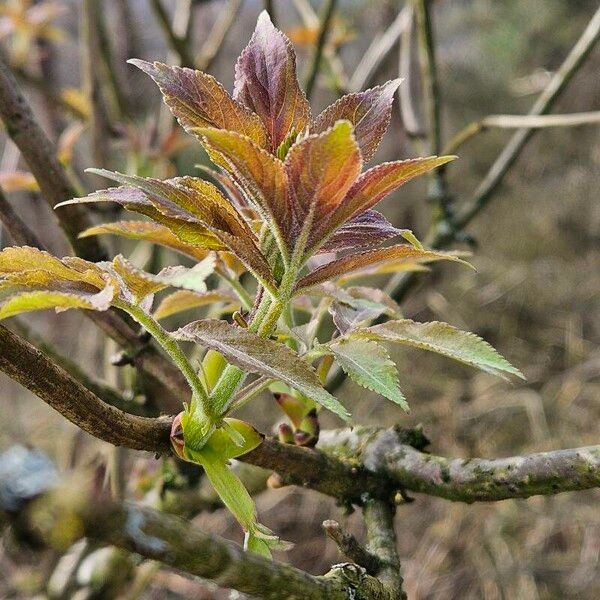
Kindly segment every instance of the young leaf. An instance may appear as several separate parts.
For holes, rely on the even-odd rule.
[[[61,311],[74,308],[104,311],[110,307],[115,291],[111,285],[107,285],[104,289],[96,293],[80,291],[70,293],[48,290],[43,290],[20,293],[11,297],[0,305],[0,320],[23,313],[52,308]]]
[[[292,129],[300,132],[310,123],[310,106],[298,83],[296,72],[296,59],[294,50],[288,38],[280,31],[274,27],[267,12],[263,11],[259,16],[256,28],[248,44],[239,57],[235,69],[235,79],[233,97],[245,105],[260,117],[270,137],[272,153],[276,151]]]
[[[451,156],[420,158],[384,163],[370,169],[365,172],[357,179],[333,218],[334,222],[339,225],[373,207],[389,194],[412,179],[448,162],[452,161],[455,157]]]
[[[193,69],[166,65],[159,62],[150,63],[139,59],[132,59],[127,62],[136,66],[149,75],[156,83],[162,92],[164,101],[186,131],[196,134],[196,129],[202,127],[211,127],[236,131],[249,137],[261,147],[267,147],[267,134],[259,117],[250,110],[232,98],[218,81],[210,75]]]
[[[392,321],[351,332],[348,337],[399,343],[435,352],[480,369],[484,371],[504,378],[506,373],[524,378],[521,372],[513,366],[488,343],[473,333],[462,331],[446,323],[440,322],[419,323],[408,319]]]
[[[338,121],[334,126],[317,135],[311,135],[291,148],[285,160],[285,168],[289,181],[288,195],[294,217],[294,228],[291,236],[296,239],[304,227],[309,227],[314,231],[325,232],[331,215],[342,201],[359,174],[362,166],[361,156],[349,121]],[[310,245],[314,241],[311,234]]]
[[[349,120],[354,127],[354,132],[364,161],[368,162],[374,155],[388,127],[390,120],[394,95],[401,82],[399,78],[368,90],[343,96],[317,116],[311,128],[311,133],[321,133],[341,119]]]
[[[387,240],[404,234],[407,230],[397,229],[380,213],[374,210],[368,210],[354,217],[339,228],[331,236],[319,249],[318,253],[341,252],[351,250],[355,251],[378,245]]]
[[[78,234],[80,238],[91,237],[89,236],[110,234],[136,240],[146,241],[163,246],[196,260],[201,260],[207,256],[210,251],[184,242],[172,233],[170,229],[162,225],[153,222],[143,221],[121,221],[103,224],[91,227]]]
[[[409,411],[408,404],[399,388],[398,379],[398,374],[395,364],[391,361],[386,349],[374,342],[367,339],[351,339],[341,339],[327,345],[341,367],[349,376],[354,381],[360,385],[381,395],[401,406],[405,411]]]
[[[402,244],[389,247],[376,249],[349,255],[330,262],[316,269],[298,281],[295,292],[300,293],[308,288],[356,270],[388,260],[403,261],[410,263],[419,263],[446,260],[467,264],[454,254],[449,252],[420,249],[410,245]]]
[[[349,414],[336,398],[323,389],[312,367],[285,345],[260,337],[246,329],[236,327],[224,321],[207,319],[190,323],[173,334],[176,338],[195,342],[218,351],[233,364],[246,371],[257,373],[282,381],[344,419],[349,419]]]
[[[265,220],[275,226],[283,237],[288,237],[291,215],[288,203],[285,197],[286,177],[282,162],[263,150],[250,139],[235,132],[204,128],[199,130],[205,141],[209,155],[214,162],[229,172],[232,178],[246,194]]]
[[[235,294],[222,290],[212,290],[201,294],[186,290],[179,290],[164,298],[154,312],[154,318],[158,320],[189,310],[221,302],[226,303],[222,310],[225,312],[231,312],[239,307],[240,303]]]

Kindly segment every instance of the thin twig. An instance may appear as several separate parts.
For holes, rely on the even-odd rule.
[[[16,245],[22,245],[34,247],[39,247],[37,237],[30,229],[24,221],[17,215],[0,187],[0,220]]]
[[[15,79],[2,56],[0,56],[0,117],[4,123],[8,134],[19,149],[39,185],[42,195],[48,204],[53,207],[60,202],[73,198],[76,194],[61,165],[56,157],[55,149],[38,124],[29,105],[21,92]],[[93,238],[79,239],[78,234],[91,225],[87,211],[81,207],[76,205],[67,207],[59,222],[69,241],[78,254],[92,260],[102,260],[106,256],[98,240]]]
[[[204,71],[208,70],[214,61],[222,47],[226,36],[237,17],[242,5],[242,0],[228,0],[221,10],[210,32],[201,48],[197,68]]]
[[[332,23],[332,19],[336,8],[337,0],[325,0],[322,12],[321,23],[307,78],[305,88],[307,99],[311,98],[320,69],[323,53],[330,31]]]
[[[530,139],[539,130],[531,126],[517,130],[503,149],[465,206],[454,216],[451,228],[438,228],[425,241],[427,246],[437,249],[444,248],[454,241],[457,231],[463,230],[481,211],[491,199]],[[528,114],[532,116],[545,115],[550,111],[569,83],[584,63],[597,43],[600,39],[600,7],[592,17],[584,31],[548,84],[539,96]],[[392,295],[396,301],[401,301],[418,280],[418,276],[414,273],[396,275],[388,285],[386,291]]]
[[[343,530],[339,523],[334,520],[327,520],[323,522],[323,527],[328,537],[334,541],[341,554],[349,560],[366,569],[367,573],[371,575],[376,575],[381,570],[382,564],[379,558],[370,552],[363,546],[358,541],[353,535]]]
[[[188,41],[185,36],[180,36],[173,28],[170,17],[165,8],[161,0],[151,0],[151,5],[160,26],[172,50],[178,55],[181,66],[193,68],[195,63],[191,50],[188,45]]]
[[[477,135],[491,128],[510,129],[516,129],[529,128],[536,129],[554,127],[573,127],[600,123],[600,111],[565,114],[541,115],[489,115],[464,127],[453,137],[444,149],[443,154],[455,154],[458,148]]]
[[[352,92],[357,92],[369,86],[382,63],[383,63],[393,50],[400,37],[410,22],[411,16],[411,7],[407,4],[399,13],[397,17],[383,34],[375,39],[363,55],[362,59],[356,68],[351,78],[348,89]]]
[[[399,76],[402,80],[402,83],[398,90],[402,120],[406,134],[411,137],[416,138],[421,138],[424,134],[423,129],[419,122],[415,108],[413,95],[412,68],[412,57],[414,26],[414,12],[412,4],[409,4],[410,14],[407,25],[402,33],[400,41],[399,70]]]

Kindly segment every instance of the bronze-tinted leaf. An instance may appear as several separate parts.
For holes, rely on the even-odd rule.
[[[400,84],[401,80],[397,79],[368,90],[356,93],[345,95],[327,108],[316,118],[311,128],[311,133],[319,133],[334,125],[336,121],[343,119],[350,121],[354,127],[355,136],[365,162],[369,161],[374,155],[389,125],[394,94]]]
[[[288,197],[294,216],[294,230],[291,237],[296,238],[304,227],[310,227],[312,232],[309,245],[318,237],[324,236],[327,231],[330,218],[360,173],[362,163],[359,150],[349,121],[339,121],[332,127],[319,135],[311,135],[291,148],[285,160],[285,169],[288,176]]]
[[[273,223],[283,238],[289,238],[291,214],[285,195],[285,191],[287,179],[282,162],[263,150],[247,137],[241,135],[234,132],[214,129],[202,129],[201,132],[207,142],[209,155],[214,162],[229,172],[233,180],[238,184],[266,221]]]
[[[211,127],[236,131],[251,138],[261,147],[267,147],[267,134],[259,117],[250,110],[232,98],[219,82],[212,76],[194,69],[166,65],[159,62],[150,63],[142,60],[134,59],[128,61],[149,75],[158,85],[163,95],[164,100],[185,130],[196,135],[196,129],[202,127]]]
[[[434,157],[420,158],[384,163],[370,169],[365,172],[357,179],[333,218],[337,226],[373,207],[387,195],[412,179],[454,159],[453,156]]]
[[[350,416],[345,409],[333,396],[323,389],[312,367],[288,347],[269,339],[262,338],[246,329],[234,326],[224,321],[208,319],[191,323],[174,333],[177,338],[195,342],[220,352],[232,363],[244,370],[267,376],[284,382],[318,403],[346,419]]]
[[[242,52],[236,64],[233,97],[244,104],[261,118],[270,137],[272,153],[276,151],[279,146],[286,138],[292,129],[299,133],[310,123],[310,106],[297,80],[295,52],[289,39],[280,31],[274,27],[267,13],[263,11],[259,17],[255,31],[249,43]]]
[[[184,242],[172,233],[170,229],[157,223],[146,221],[121,221],[103,224],[91,227],[79,234],[79,237],[86,237],[98,235],[112,234],[135,240],[142,240],[161,245],[196,260],[200,260],[206,257],[210,251]]]
[[[406,244],[401,244],[389,247],[371,250],[346,256],[330,262],[316,269],[301,279],[296,286],[296,291],[302,291],[314,285],[325,282],[350,272],[381,262],[389,260],[403,260],[409,263],[420,263],[441,260],[448,260],[467,264],[452,253],[422,249]]]
[[[374,210],[368,210],[363,213],[355,217],[336,230],[332,235],[319,250],[319,253],[339,252],[362,249],[378,245],[387,240],[397,236],[402,235],[405,230],[397,229],[380,213]]]

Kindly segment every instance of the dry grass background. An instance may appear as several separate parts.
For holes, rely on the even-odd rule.
[[[426,354],[409,351],[396,353],[403,387],[413,410],[409,416],[349,383],[338,392],[361,423],[382,425],[422,423],[436,453],[452,456],[497,456],[597,443],[600,414],[600,139],[597,128],[541,131],[530,144],[493,201],[470,229],[479,244],[474,258],[477,274],[450,265],[435,269],[404,305],[406,314],[420,320],[441,319],[484,336],[527,374],[527,383],[510,385]],[[411,599],[594,599],[600,597],[600,491],[469,506],[420,496],[398,510],[397,528],[407,592]],[[522,93],[538,70],[556,68],[597,3],[557,0],[440,2],[436,14],[446,137],[476,117],[493,112],[523,113],[535,96]],[[332,542],[326,542],[319,524],[326,518],[337,518],[359,533],[359,520],[316,493],[291,488],[265,492],[258,497],[259,512],[267,525],[297,545],[282,558],[313,573],[321,573],[340,558]],[[69,424],[11,382],[1,378],[0,447],[25,440],[52,453],[64,469],[75,455],[81,464],[99,454],[108,458],[113,451],[77,434]],[[96,332],[76,314],[56,316],[47,314],[30,319],[35,328],[98,375],[105,375],[103,351]],[[504,132],[482,134],[462,149],[460,160],[450,174],[451,188],[458,198],[466,198],[508,137]],[[342,55],[352,65],[375,31],[389,21],[395,3],[347,1],[340,2],[342,15],[355,28],[358,37]],[[0,550],[0,597],[28,598],[42,567],[7,549]],[[571,86],[555,112],[591,111],[600,107],[600,52],[598,48]],[[393,222],[422,233],[429,214],[422,181],[386,202],[384,209]],[[226,592],[204,588],[172,573],[160,572],[143,598],[234,598]],[[251,29],[258,3],[249,2],[230,35],[224,53],[213,73],[229,84],[233,59]],[[377,162],[412,154],[397,113]],[[15,198],[46,240],[54,240],[49,216],[34,198]],[[201,514],[195,521],[212,531],[236,538],[239,531],[224,511]],[[280,416],[266,397],[247,414],[265,430]],[[144,27],[147,57],[160,56],[156,33]],[[392,56],[378,79],[395,75],[397,56]],[[280,7],[282,21],[292,24],[293,11]],[[326,91],[317,95],[316,104],[325,104],[330,99]],[[127,458],[133,466],[141,459],[133,454]],[[145,23],[151,17],[140,10]]]

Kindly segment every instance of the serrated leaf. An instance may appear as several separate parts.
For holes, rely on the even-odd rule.
[[[293,242],[305,227],[310,227],[309,247],[328,233],[328,225],[332,214],[341,202],[359,174],[362,167],[361,156],[349,121],[338,121],[334,126],[317,135],[311,135],[294,145],[288,153],[284,164],[288,179],[288,196],[294,219],[294,228],[291,234]]]
[[[399,405],[408,412],[409,408],[405,398],[399,388],[397,369],[387,353],[386,349],[374,342],[367,339],[354,339],[350,338],[333,342],[327,345],[333,354],[337,362],[350,378],[358,384],[383,396]]]
[[[296,74],[296,59],[294,50],[290,41],[283,33],[274,27],[267,13],[263,11],[259,16],[256,28],[248,44],[241,54],[236,64],[233,97],[250,109],[260,117],[270,137],[272,153],[276,150],[293,128],[300,133],[310,122],[310,106],[298,82]]]
[[[205,128],[197,130],[205,140],[211,160],[227,171],[257,209],[265,220],[270,221],[284,237],[289,237],[291,214],[289,204],[285,196],[286,178],[282,162],[262,149],[249,138],[234,132]]]
[[[456,158],[452,156],[430,157],[383,163],[364,172],[356,181],[332,219],[339,225],[373,207],[389,194],[414,178],[426,173],[437,167],[447,163]]]
[[[111,285],[107,285],[102,291],[96,293],[82,292],[75,292],[71,293],[47,290],[43,290],[20,293],[11,297],[0,305],[0,320],[23,313],[52,308],[61,311],[73,308],[105,311],[110,307],[115,291]]]
[[[233,99],[218,81],[210,75],[194,69],[166,65],[159,62],[150,63],[139,59],[133,59],[128,61],[149,75],[157,84],[162,92],[164,101],[186,131],[194,134],[196,129],[202,127],[211,127],[236,131],[251,138],[261,147],[267,147],[267,133],[259,117],[245,106]]]
[[[137,305],[141,303],[146,297],[155,293],[165,288],[168,284],[162,281],[155,279],[148,273],[134,266],[131,262],[121,255],[117,255],[113,260],[111,264],[106,267],[114,279],[118,281],[120,292],[120,297],[127,302]]]
[[[505,378],[506,373],[524,378],[521,372],[513,366],[488,343],[477,335],[460,330],[446,323],[440,322],[419,323],[408,319],[392,321],[366,328],[357,330],[348,335],[352,338],[359,338],[405,344],[437,353],[478,368],[486,372]]]
[[[227,249],[237,256],[241,261],[268,290],[273,291],[275,287],[270,267],[258,248],[252,231],[228,200],[221,194],[215,186],[198,178],[186,177],[164,180],[134,176],[102,170],[91,169],[90,171],[125,184],[125,187],[109,189],[94,193],[85,198],[80,198],[62,203],[58,206],[75,203],[101,201],[115,201],[128,209],[145,215],[169,228],[178,238],[187,243],[217,250]]]
[[[146,221],[130,221],[121,221],[103,224],[91,227],[78,234],[80,238],[90,237],[90,236],[111,234],[116,235],[130,239],[146,241],[166,247],[196,260],[201,260],[206,257],[210,251],[184,242],[172,233],[170,229],[157,223]]]
[[[412,245],[402,244],[348,255],[330,262],[316,269],[298,281],[296,285],[296,291],[301,292],[313,286],[336,278],[360,269],[386,261],[392,261],[410,263],[421,263],[442,260],[447,260],[467,264],[451,252],[436,251],[416,248]]]
[[[160,320],[179,313],[189,310],[220,302],[227,303],[223,309],[224,312],[231,312],[240,306],[239,300],[233,293],[228,293],[224,290],[213,290],[200,294],[186,290],[179,290],[164,298],[160,303],[154,313],[154,318]]]
[[[282,381],[341,417],[348,420],[349,414],[336,398],[323,389],[312,367],[285,345],[258,336],[248,330],[233,326],[224,321],[207,319],[190,323],[173,334],[176,338],[195,342],[220,352],[233,364],[246,371],[257,373]]]
[[[343,96],[317,116],[311,128],[311,133],[319,133],[330,127],[337,121],[343,119],[349,120],[353,125],[356,138],[364,161],[367,162],[374,156],[379,144],[389,125],[394,95],[401,82],[399,78],[368,90]]]
[[[374,210],[368,210],[349,221],[336,230],[331,236],[319,249],[318,253],[339,252],[351,250],[355,251],[378,245],[387,240],[404,234],[407,230],[397,229],[380,213]]]

